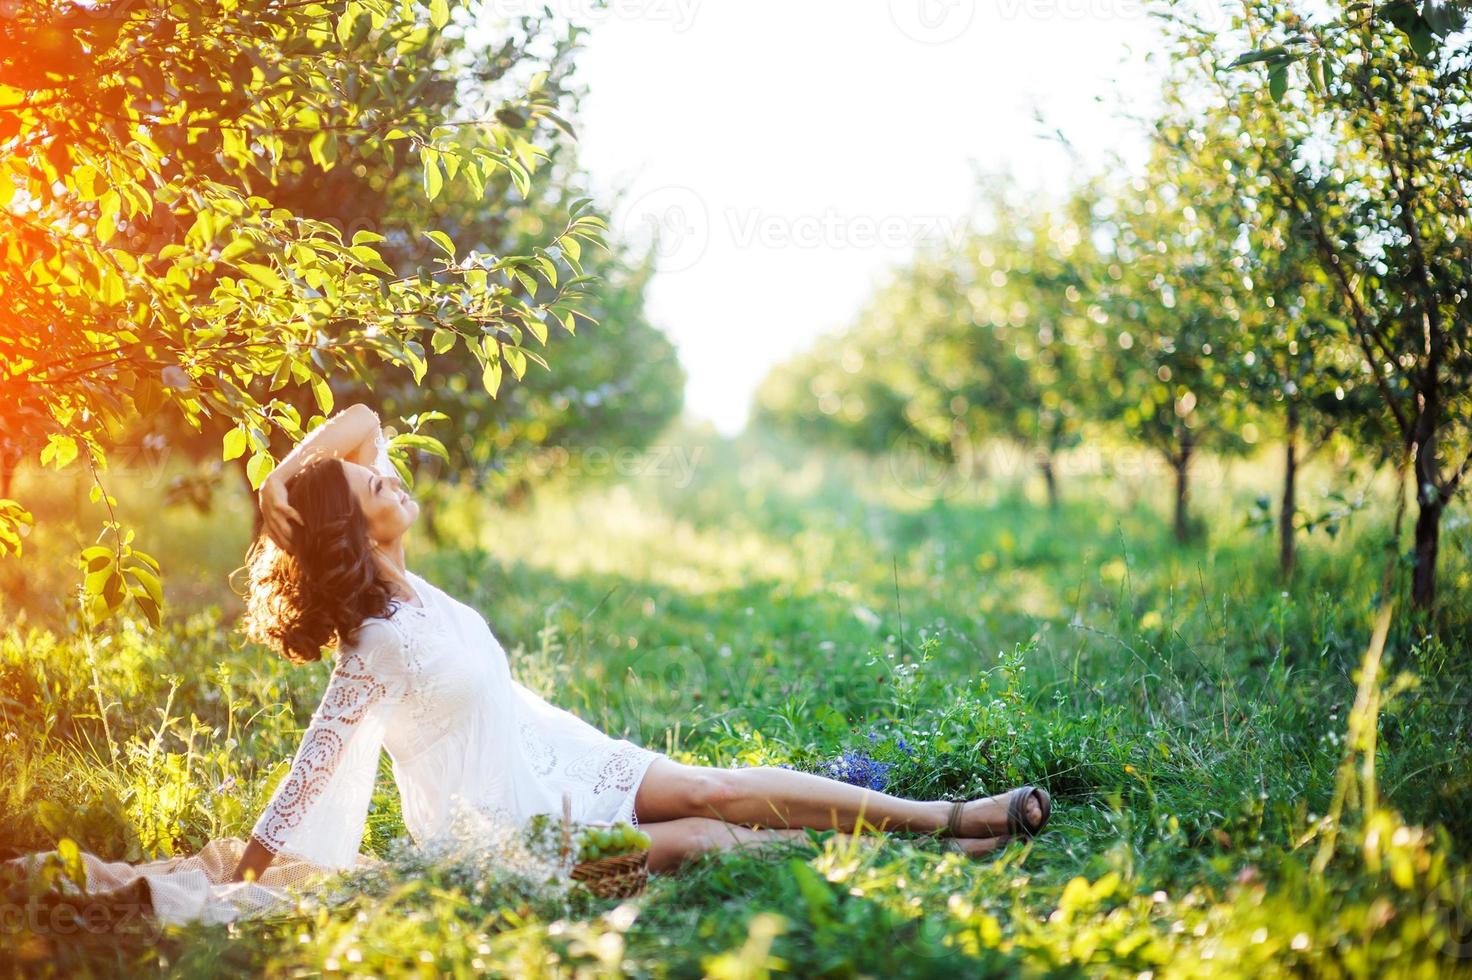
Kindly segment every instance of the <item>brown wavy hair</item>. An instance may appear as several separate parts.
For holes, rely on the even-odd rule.
[[[286,482],[287,500],[304,521],[293,525],[290,551],[283,551],[268,534],[261,533],[245,555],[248,584],[242,629],[251,640],[265,644],[295,664],[321,660],[322,649],[352,643],[365,618],[388,615],[399,601],[379,574],[373,556],[365,516],[348,483],[341,460],[327,457],[310,462]]]

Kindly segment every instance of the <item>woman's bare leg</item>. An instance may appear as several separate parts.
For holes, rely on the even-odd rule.
[[[725,823],[714,818],[686,817],[672,820],[653,822],[640,821],[639,828],[651,838],[649,865],[650,872],[673,871],[690,859],[711,850],[758,846],[779,840],[795,840],[805,835],[803,829],[758,829]]]
[[[952,803],[945,801],[918,801],[894,796],[813,774],[772,766],[727,769],[687,765],[662,756],[650,765],[638,789],[635,804],[640,823],[675,820],[700,815],[752,827],[836,829],[847,833],[856,829],[860,815],[866,825],[879,830],[900,830],[927,833],[944,829]],[[960,837],[985,838],[1005,833],[1007,793],[968,802],[962,812]],[[1024,817],[1032,824],[1042,816],[1036,800],[1029,799]]]
[[[658,873],[676,870],[687,861],[707,851],[759,847],[776,841],[803,839],[806,831],[801,828],[767,828],[759,829],[723,822],[714,818],[687,817],[666,821],[640,823],[640,829],[649,835],[651,842],[648,868],[651,872]],[[976,857],[993,851],[1007,842],[1003,836],[983,839],[961,839],[957,841],[970,856]]]

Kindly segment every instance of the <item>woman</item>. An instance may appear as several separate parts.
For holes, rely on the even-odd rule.
[[[390,467],[377,415],[359,404],[334,416],[304,439],[269,476],[259,491],[266,535],[252,546],[246,632],[296,662],[317,660],[325,646],[337,649],[330,680],[288,772],[259,818],[233,876],[237,882],[258,877],[279,853],[327,867],[350,867],[356,860],[381,747],[391,755],[406,828],[418,841],[445,829],[462,804],[521,823],[534,813],[560,814],[563,791],[571,793],[574,820],[632,822],[650,835],[650,871],[665,871],[706,850],[801,836],[805,827],[854,831],[862,821],[876,828],[945,833],[964,854],[978,857],[1003,845],[1013,833],[1036,834],[1050,815],[1048,794],[1033,787],[974,801],[913,801],[780,767],[725,769],[681,764],[664,754],[609,736],[561,708],[554,707],[512,678],[504,651],[480,614],[405,568],[403,538],[420,511]]]

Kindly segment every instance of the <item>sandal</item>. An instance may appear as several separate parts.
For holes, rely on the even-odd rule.
[[[954,853],[971,860],[981,860],[985,858],[998,856],[1011,841],[1011,835],[1004,835],[997,847],[990,851],[975,855],[968,853],[955,838],[945,838],[942,847],[942,853]]]
[[[1007,827],[1009,835],[1017,835],[1033,837],[1039,834],[1049,821],[1051,813],[1051,797],[1046,791],[1030,784],[1012,791],[1007,808]],[[1027,800],[1036,795],[1041,812],[1037,825],[1030,828],[1024,821],[1025,812],[1024,808]]]
[[[1020,836],[1033,837],[1040,833],[1048,823],[1051,813],[1051,797],[1046,791],[1032,785],[1026,785],[1011,791],[1007,803],[1007,832],[1009,836]],[[967,799],[954,800],[948,816],[944,836],[952,838],[960,837],[960,821],[963,808]],[[1028,827],[1024,819],[1026,801],[1033,795],[1037,796],[1042,815],[1035,827]]]

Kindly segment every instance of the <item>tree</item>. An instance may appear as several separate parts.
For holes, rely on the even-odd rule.
[[[933,374],[935,358],[929,347],[937,341],[938,322],[957,316],[958,275],[944,256],[922,254],[873,293],[851,326],[822,335],[810,348],[771,370],[756,392],[753,421],[797,437],[879,454],[893,449],[900,443],[952,463],[962,456],[950,394],[964,379],[955,371]]]
[[[1007,179],[997,179],[981,190],[984,226],[973,230],[954,248],[922,251],[869,301],[852,328],[821,340],[808,352],[773,371],[759,391],[757,416],[806,437],[819,437],[873,453],[894,448],[897,440],[946,464],[973,468],[981,442],[995,438],[1030,449],[1045,480],[1050,503],[1057,503],[1056,454],[1079,440],[1083,420],[1084,368],[1074,339],[1091,308],[1086,288],[1094,261],[1087,189],[1059,206],[1038,205]]]
[[[226,457],[245,456],[253,487],[270,471],[272,432],[296,439],[314,422],[277,392],[292,381],[309,387],[323,416],[332,409],[332,375],[364,376],[372,363],[390,363],[423,380],[430,334],[445,330],[473,344],[485,388],[495,395],[504,365],[524,367],[530,337],[544,344],[552,327],[570,328],[582,285],[580,240],[601,245],[605,225],[580,202],[523,255],[466,255],[440,230],[427,235],[444,254],[433,269],[395,270],[378,249],[386,237],[365,228],[347,236],[331,223],[296,214],[271,196],[292,157],[287,147],[305,141],[313,164],[330,171],[344,147],[397,168],[413,160],[428,199],[459,182],[479,193],[501,172],[524,194],[546,154],[536,140],[541,122],[558,120],[558,97],[538,75],[506,79],[497,109],[445,119],[420,98],[432,74],[398,69],[454,31],[453,13],[475,11],[465,4],[347,0],[337,3],[242,3],[232,0],[196,5],[134,0],[91,6],[30,0],[0,24],[0,210],[6,238],[0,267],[9,326],[0,340],[7,404],[32,405],[46,422],[40,462],[61,467],[80,459],[98,477],[93,496],[108,505],[111,542],[82,552],[91,613],[105,617],[130,598],[155,622],[161,602],[157,562],[133,548],[101,483],[108,432],[130,416],[172,410],[196,427],[211,415],[234,422],[223,441]],[[9,500],[0,502],[0,544],[15,541],[28,514]]]
[[[1298,469],[1342,431],[1362,431],[1365,418],[1372,416],[1374,393],[1359,383],[1358,359],[1344,338],[1346,316],[1292,212],[1283,209],[1270,181],[1253,167],[1251,120],[1225,105],[1202,110],[1192,103],[1189,76],[1166,84],[1166,105],[1177,124],[1157,130],[1198,180],[1214,183],[1222,188],[1224,234],[1234,229],[1232,262],[1238,334],[1227,382],[1270,419],[1278,417],[1284,449],[1284,473],[1277,524],[1280,572],[1289,577],[1295,564],[1297,530],[1322,525],[1332,532],[1336,527],[1332,513],[1311,518],[1301,514],[1298,499]]]
[[[976,368],[966,399],[978,409],[987,428],[1032,449],[1047,489],[1050,506],[1058,505],[1057,453],[1079,442],[1087,408],[1089,381],[1085,347],[1077,341],[1087,330],[1091,311],[1098,312],[1086,290],[1099,260],[1093,243],[1093,189],[1085,183],[1060,205],[1043,205],[1011,184],[997,184],[987,196],[991,227],[969,238],[965,248],[971,362]]]
[[[1367,5],[1336,1],[1324,17],[1310,18],[1288,0],[1255,0],[1227,34],[1215,34],[1178,19],[1175,32],[1185,50],[1195,52],[1228,97],[1254,118],[1255,167],[1270,179],[1282,207],[1291,212],[1347,312],[1348,334],[1361,356],[1361,375],[1377,389],[1399,451],[1412,459],[1418,509],[1414,540],[1413,601],[1424,610],[1434,606],[1441,517],[1462,486],[1472,457],[1468,444],[1472,383],[1472,294],[1472,232],[1468,219],[1472,150],[1467,113],[1472,57],[1464,41],[1449,41],[1461,18],[1445,3]],[[1267,89],[1248,71],[1228,73],[1230,66],[1265,69]]]
[[[1231,196],[1219,181],[1204,179],[1172,149],[1190,136],[1169,120],[1163,120],[1147,171],[1107,196],[1102,229],[1110,245],[1094,287],[1105,316],[1091,332],[1091,355],[1100,366],[1099,415],[1120,422],[1128,434],[1161,453],[1174,475],[1174,536],[1184,542],[1194,533],[1188,514],[1189,468],[1199,452],[1210,449],[1229,454],[1247,448],[1240,429],[1245,402],[1235,394],[1228,369],[1238,337],[1241,303],[1240,258],[1231,246],[1237,236]]]
[[[620,446],[642,446],[680,409],[684,380],[671,344],[643,315],[643,292],[649,273],[621,242],[609,241],[607,249],[587,250],[578,257],[588,282],[575,319],[576,337],[565,329],[550,333],[543,356],[555,364],[554,372],[513,365],[495,399],[482,386],[479,353],[445,330],[431,333],[431,361],[421,384],[402,372],[375,370],[362,380],[343,378],[332,381],[335,398],[369,402],[388,418],[444,414],[433,428],[454,455],[455,464],[440,470],[441,477],[485,483],[510,496],[522,493],[560,457],[551,450],[582,441],[617,441]],[[481,190],[462,182],[448,183],[433,200],[423,193],[418,174],[399,160],[362,152],[362,139],[338,141],[336,166],[326,170],[316,164],[309,139],[288,140],[272,197],[295,213],[334,224],[346,237],[365,229],[386,237],[378,247],[385,262],[397,269],[432,268],[443,252],[416,228],[438,227],[464,252],[491,255],[521,254],[535,248],[548,229],[564,225],[582,197],[576,189],[584,180],[574,161],[572,126],[583,91],[570,84],[581,31],[544,18],[523,17],[504,40],[441,35],[437,44],[398,60],[392,70],[415,75],[419,109],[450,120],[462,105],[495,104],[489,91],[513,74],[542,69],[544,91],[556,93],[560,116],[538,139],[547,156],[522,195],[508,170],[492,173]],[[207,463],[175,484],[179,498],[207,506],[219,467]],[[220,432],[212,440],[191,438],[188,426],[166,416],[162,421],[172,446],[203,449],[203,457],[218,461]],[[312,405],[312,394],[290,382],[277,395],[300,407]],[[435,533],[435,495],[421,495],[428,530]],[[589,207],[582,213],[604,218],[603,212]]]
[[[682,408],[685,376],[671,341],[647,320],[643,296],[653,269],[648,257],[634,257],[616,240],[607,249],[583,258],[584,271],[596,277],[575,315],[576,335],[549,336],[547,354],[556,369],[508,376],[499,398],[489,400],[474,379],[475,357],[463,344],[442,333],[423,390],[400,380],[362,393],[396,415],[429,407],[448,416],[439,429],[460,463],[445,475],[520,500],[537,482],[561,468],[579,447],[643,448]],[[566,213],[566,191],[561,198],[533,201],[504,232],[507,248],[535,235],[551,215]]]

